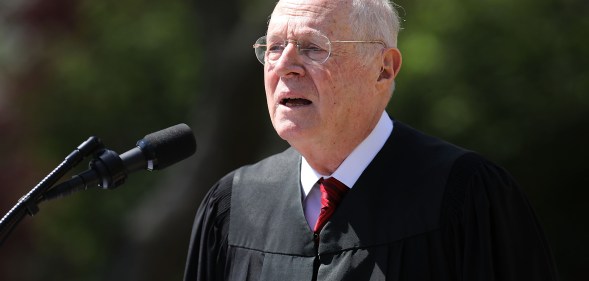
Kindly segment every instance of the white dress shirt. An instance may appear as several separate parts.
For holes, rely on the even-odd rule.
[[[305,158],[302,156],[301,167],[301,177],[300,179],[304,195],[303,206],[306,219],[311,229],[315,226],[321,207],[321,193],[316,182],[322,177],[326,178],[330,177],[334,177],[350,188],[352,188],[360,176],[376,155],[380,151],[391,134],[393,129],[393,122],[385,111],[381,116],[379,121],[373,130],[351,153],[336,170],[332,175],[321,175],[310,166]]]

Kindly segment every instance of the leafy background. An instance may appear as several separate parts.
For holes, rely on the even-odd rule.
[[[0,1],[0,213],[4,214],[80,143],[95,134],[110,148],[122,154],[146,134],[179,123],[186,123],[194,129],[199,147],[196,156],[162,171],[133,174],[125,185],[113,191],[92,190],[42,204],[38,215],[25,218],[0,249],[0,280],[181,280],[193,217],[202,196],[219,177],[241,165],[251,163],[287,147],[273,132],[266,110],[261,68],[250,46],[263,32],[275,1],[252,0],[202,1],[106,0]],[[562,280],[585,280],[588,246],[586,200],[588,193],[589,91],[589,2],[582,0],[486,0],[470,1],[448,0],[398,0],[404,28],[398,38],[404,61],[389,112],[396,118],[422,130],[481,153],[508,169],[522,185],[541,220],[557,261]],[[84,170],[85,163],[72,172]]]

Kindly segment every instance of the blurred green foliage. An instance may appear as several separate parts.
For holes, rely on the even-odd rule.
[[[585,200],[589,183],[586,160],[589,154],[585,147],[589,140],[589,47],[589,2],[582,0],[481,0],[477,1],[441,0],[399,0],[403,29],[399,36],[399,47],[403,55],[403,64],[389,112],[401,121],[462,146],[478,151],[511,171],[529,196],[548,235],[564,280],[576,280],[589,260],[579,253],[588,250]],[[11,58],[0,65],[15,85],[13,98],[20,125],[27,128],[21,147],[32,155],[36,177],[46,173],[77,145],[91,135],[100,136],[109,148],[121,153],[145,134],[181,122],[209,123],[222,117],[237,120],[226,125],[230,132],[244,125],[246,131],[261,124],[236,124],[243,116],[227,108],[260,106],[262,80],[251,79],[238,87],[240,92],[230,93],[213,108],[206,101],[221,93],[214,92],[216,86],[233,83],[253,72],[262,73],[250,47],[256,37],[244,32],[247,28],[257,30],[258,36],[265,32],[264,25],[275,1],[236,1],[210,2],[131,0],[117,1],[62,0],[40,5],[36,12],[8,22],[14,26],[31,24],[23,32],[32,39],[17,52],[28,59]],[[114,261],[128,242],[122,233],[125,214],[135,207],[155,185],[152,175],[137,175],[114,195],[95,191],[42,206],[41,214],[32,220],[31,253],[23,263],[30,269],[21,280],[114,280]],[[232,143],[240,150],[270,150],[276,139],[250,134]],[[172,268],[142,268],[148,272],[162,272],[171,279],[181,278],[183,265]],[[11,258],[24,256],[1,253],[0,261],[12,266]],[[185,248],[188,241],[163,241],[173,247]],[[186,208],[195,209],[201,198],[192,198]],[[229,64],[217,64],[219,56],[236,60]],[[206,120],[193,120],[196,112],[207,112]],[[7,57],[6,47],[0,41],[0,58]],[[35,21],[38,17],[53,14],[53,20]],[[258,119],[267,119],[267,112],[260,110]],[[9,276],[23,270],[17,265]],[[225,170],[210,173],[224,174]]]
[[[187,119],[187,112],[197,97],[195,90],[200,72],[199,44],[190,3],[185,1],[172,2],[150,1],[81,1],[76,9],[74,26],[65,31],[52,34],[53,38],[46,42],[44,58],[47,76],[42,86],[43,94],[34,95],[34,102],[29,103],[34,107],[32,118],[39,121],[45,116],[51,116],[40,127],[71,139],[72,127],[81,136],[86,136],[91,132],[103,133],[104,138],[113,139],[122,135],[134,138],[142,133],[146,124],[150,124],[154,129],[169,125],[171,121]],[[88,123],[88,129],[79,126]],[[127,143],[132,139],[125,139],[123,143]]]

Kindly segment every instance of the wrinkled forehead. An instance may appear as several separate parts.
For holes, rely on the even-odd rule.
[[[295,38],[302,35],[317,33],[319,32],[329,37],[340,37],[350,35],[349,13],[346,4],[346,0],[341,1],[335,0],[281,0],[276,6],[269,22],[267,34],[275,34],[287,37],[291,37]]]

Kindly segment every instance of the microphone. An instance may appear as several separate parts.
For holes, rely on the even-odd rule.
[[[126,167],[130,168],[130,172],[142,169],[146,169],[150,171],[163,169],[169,166],[187,158],[195,153],[196,149],[196,141],[191,129],[185,124],[180,124],[149,134],[137,142],[136,147],[122,154],[120,157]]]
[[[48,200],[68,195],[74,192],[87,189],[88,187],[96,185],[103,189],[113,189],[123,184],[130,173],[140,170],[160,170],[187,158],[194,154],[196,150],[196,141],[192,130],[185,124],[179,124],[147,135],[136,143],[136,147],[120,155],[111,150],[104,149],[96,153],[93,160],[89,164],[89,169],[77,175],[75,175],[69,180],[57,185],[43,194],[39,201]]]

